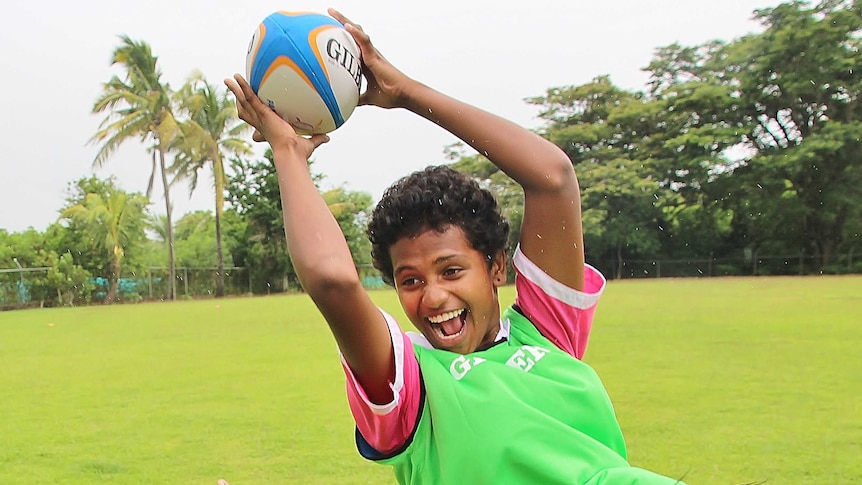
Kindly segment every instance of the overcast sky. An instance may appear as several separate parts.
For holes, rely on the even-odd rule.
[[[437,89],[534,129],[539,126],[536,108],[525,103],[524,98],[544,94],[548,87],[581,84],[607,73],[615,84],[628,89],[642,89],[647,78],[641,69],[648,64],[656,48],[676,42],[690,46],[714,39],[730,40],[761,29],[751,18],[754,9],[778,5],[776,0],[598,0],[438,0],[434,1],[376,0],[305,1],[151,0],[136,2],[121,0],[6,0],[0,22],[0,90],[4,97],[0,129],[0,229],[16,232],[32,227],[41,231],[57,219],[69,183],[94,173],[102,178],[114,175],[124,190],[145,192],[149,171],[149,158],[143,146],[132,142],[122,148],[99,170],[91,166],[98,147],[87,143],[105,116],[90,114],[103,82],[119,71],[110,66],[110,57],[121,33],[150,44],[167,82],[177,89],[194,70],[201,70],[208,80],[221,86],[225,77],[244,70],[247,43],[260,21],[275,10],[325,11],[331,5],[364,27],[383,54],[404,72]],[[457,140],[430,123],[408,113],[361,106],[315,155],[315,170],[326,174],[324,185],[368,192],[377,200],[387,185],[406,173],[443,160],[443,148]],[[172,189],[176,218],[190,210],[212,210],[212,185],[203,182],[191,198],[186,187]],[[162,194],[157,188],[150,210],[163,214]]]

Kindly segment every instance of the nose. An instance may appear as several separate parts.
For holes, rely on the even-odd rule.
[[[422,305],[428,308],[435,309],[442,307],[448,297],[448,292],[438,284],[430,283],[432,284],[427,284],[423,292],[422,299]]]

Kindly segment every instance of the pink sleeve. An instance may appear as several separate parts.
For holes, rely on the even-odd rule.
[[[516,304],[541,333],[561,349],[579,359],[583,357],[586,348],[596,306],[605,287],[606,281],[602,274],[591,266],[585,265],[585,283],[583,292],[566,286],[552,278],[524,255],[518,247],[513,258],[516,275]]]
[[[349,406],[361,437],[378,453],[382,455],[388,454],[398,449],[408,441],[417,425],[422,398],[420,371],[411,342],[392,317],[381,310],[386,319],[392,339],[396,369],[394,382],[389,383],[393,393],[392,401],[384,404],[376,404],[371,402],[342,356],[341,360],[346,376],[346,387]]]

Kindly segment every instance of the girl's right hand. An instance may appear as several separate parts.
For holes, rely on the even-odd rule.
[[[255,141],[267,141],[274,150],[282,146],[298,149],[307,160],[318,146],[330,140],[326,134],[320,134],[307,137],[298,135],[290,124],[281,117],[258,97],[244,78],[236,73],[232,79],[225,79],[225,84],[234,93],[239,117],[255,129],[253,137]]]
[[[374,47],[369,37],[360,26],[352,22],[338,11],[331,8],[327,10],[331,16],[343,24],[345,28],[352,36],[360,49],[363,67],[363,74],[367,83],[366,90],[360,96],[359,105],[372,105],[384,108],[404,107],[406,92],[414,81],[396,68]]]

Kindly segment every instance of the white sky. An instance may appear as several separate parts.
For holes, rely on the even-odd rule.
[[[777,0],[604,0],[600,2],[575,0],[441,0],[420,2],[405,0],[306,0],[302,2],[259,0],[244,2],[221,0],[150,0],[139,2],[120,0],[6,0],[0,20],[0,91],[5,96],[0,124],[0,229],[16,232],[32,227],[41,231],[57,218],[69,183],[94,173],[100,177],[116,176],[123,190],[145,192],[150,166],[144,146],[129,142],[95,173],[91,165],[98,147],[88,144],[104,116],[91,114],[92,104],[111,75],[117,72],[108,63],[121,33],[150,44],[159,61],[164,80],[177,89],[194,70],[200,70],[214,85],[235,72],[244,71],[246,46],[259,21],[275,10],[325,11],[331,5],[364,27],[384,55],[404,72],[437,89],[534,129],[539,126],[536,109],[522,99],[544,94],[548,87],[584,84],[597,75],[608,74],[617,85],[629,89],[642,89],[647,77],[640,69],[649,63],[656,48],[676,42],[690,46],[714,39],[730,40],[761,28],[750,20],[754,9],[777,5]],[[315,170],[326,174],[325,185],[369,192],[376,200],[390,183],[410,171],[443,161],[443,148],[458,140],[432,124],[406,112],[361,106],[315,155]],[[211,187],[204,177],[191,199],[185,186],[172,189],[176,219],[190,210],[213,209]],[[163,213],[163,198],[157,184],[150,210]]]

